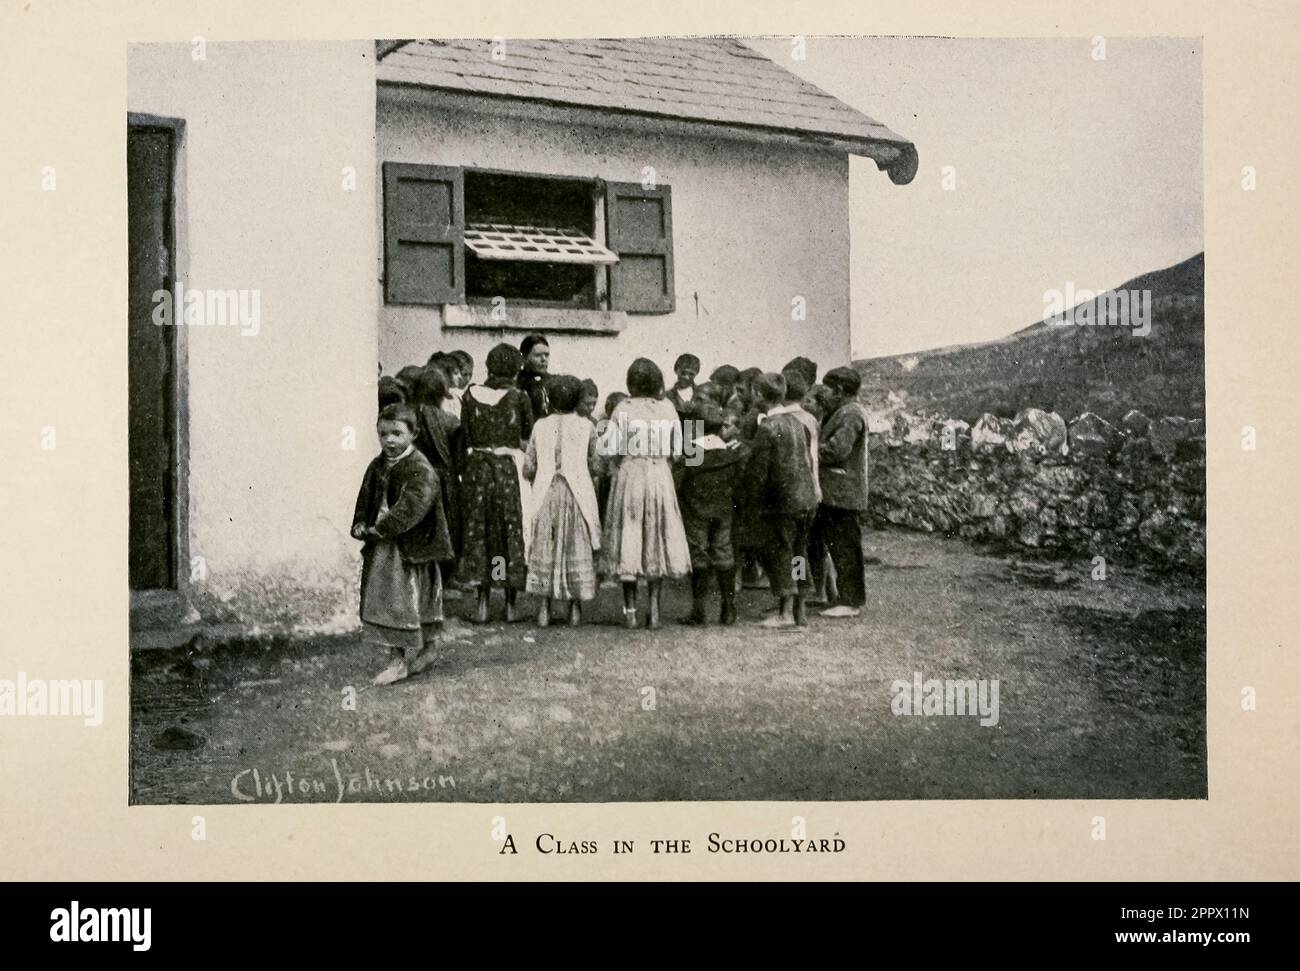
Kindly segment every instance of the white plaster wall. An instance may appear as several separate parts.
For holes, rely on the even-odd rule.
[[[373,43],[208,43],[205,60],[195,61],[189,44],[134,45],[129,54],[128,109],[184,119],[178,275],[186,287],[259,290],[261,319],[257,336],[242,336],[238,328],[185,327],[189,449],[190,555],[204,558],[192,593],[205,616],[251,627],[282,624],[305,629],[345,628],[355,622],[357,544],[347,536],[359,476],[374,453],[376,334],[375,107]],[[355,190],[343,189],[343,168],[355,169]],[[346,427],[355,428],[356,448],[346,449]]]
[[[798,354],[809,356],[825,370],[849,362],[849,278],[848,157],[817,148],[709,136],[657,133],[650,129],[561,123],[525,113],[522,117],[471,112],[429,96],[418,105],[380,89],[377,164],[390,161],[455,165],[638,182],[644,166],[653,166],[659,182],[671,185],[676,311],[666,315],[632,315],[627,329],[618,336],[551,334],[551,370],[595,378],[603,395],[623,388],[627,365],[638,355],[657,360],[671,381],[671,364],[679,353],[690,350],[702,358],[704,374],[722,363],[776,369]],[[517,344],[524,333],[443,329],[438,308],[386,306],[379,295],[379,352],[386,374],[412,363],[422,364],[434,349],[464,348],[476,359],[476,378],[483,379],[485,353],[501,339]],[[376,278],[382,274],[382,179],[377,219]],[[807,321],[791,320],[791,300],[799,294],[807,299]]]

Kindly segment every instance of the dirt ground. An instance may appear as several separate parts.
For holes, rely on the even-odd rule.
[[[1159,576],[1111,563],[1107,579],[1093,580],[1091,563],[1023,564],[933,536],[882,531],[868,536],[868,606],[857,620],[814,619],[802,634],[756,628],[769,599],[765,591],[745,591],[737,627],[688,628],[674,622],[689,606],[687,583],[665,592],[665,627],[657,633],[618,627],[619,592],[604,589],[582,628],[450,622],[440,663],[417,678],[382,689],[367,686],[384,662],[351,637],[135,654],[132,660],[132,799],[137,803],[457,801],[834,800],[949,798],[1202,798],[1206,796],[1204,585],[1186,577]],[[923,679],[998,679],[999,721],[985,728],[977,716],[896,715],[890,685]],[[453,617],[471,606],[463,601],[448,604]]]

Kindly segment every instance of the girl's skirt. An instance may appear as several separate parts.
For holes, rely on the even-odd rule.
[[[463,505],[463,543],[458,568],[460,581],[471,586],[499,586],[519,590],[525,588],[527,567],[524,537],[523,511],[517,466],[511,456],[471,449],[465,461],[461,485],[461,497]]]
[[[401,650],[409,663],[424,647],[432,645],[443,620],[443,600],[440,573],[436,564],[408,564],[403,560],[396,541],[380,540],[368,546],[363,561],[361,596],[361,614],[364,643],[381,648]]]
[[[608,501],[602,545],[602,573],[627,582],[643,576],[649,579],[678,578],[691,573],[690,554],[670,468],[665,458],[626,456],[619,463]]]
[[[587,601],[596,597],[596,579],[593,547],[588,526],[570,486],[564,476],[556,474],[553,478],[534,520],[526,588],[529,593],[560,600]]]

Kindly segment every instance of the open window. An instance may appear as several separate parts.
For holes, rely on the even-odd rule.
[[[400,163],[384,163],[385,252],[385,300],[395,304],[490,304],[499,297],[515,306],[659,313],[673,310],[670,191],[667,185],[646,189],[636,184]]]
[[[599,183],[588,180],[567,180],[465,170],[466,299],[469,303],[490,302],[497,297],[525,305],[603,309],[607,308],[607,267],[619,259],[603,245],[602,195]]]

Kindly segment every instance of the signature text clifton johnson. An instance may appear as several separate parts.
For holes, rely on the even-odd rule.
[[[457,788],[451,775],[397,776],[378,777],[367,766],[361,774],[341,770],[336,760],[331,758],[329,762],[330,774],[324,776],[284,771],[267,774],[256,768],[245,769],[231,779],[230,792],[240,802],[268,802],[276,804],[286,800],[316,802],[325,801],[321,797],[332,796],[334,802],[343,802],[345,794],[359,796],[364,800]]]

